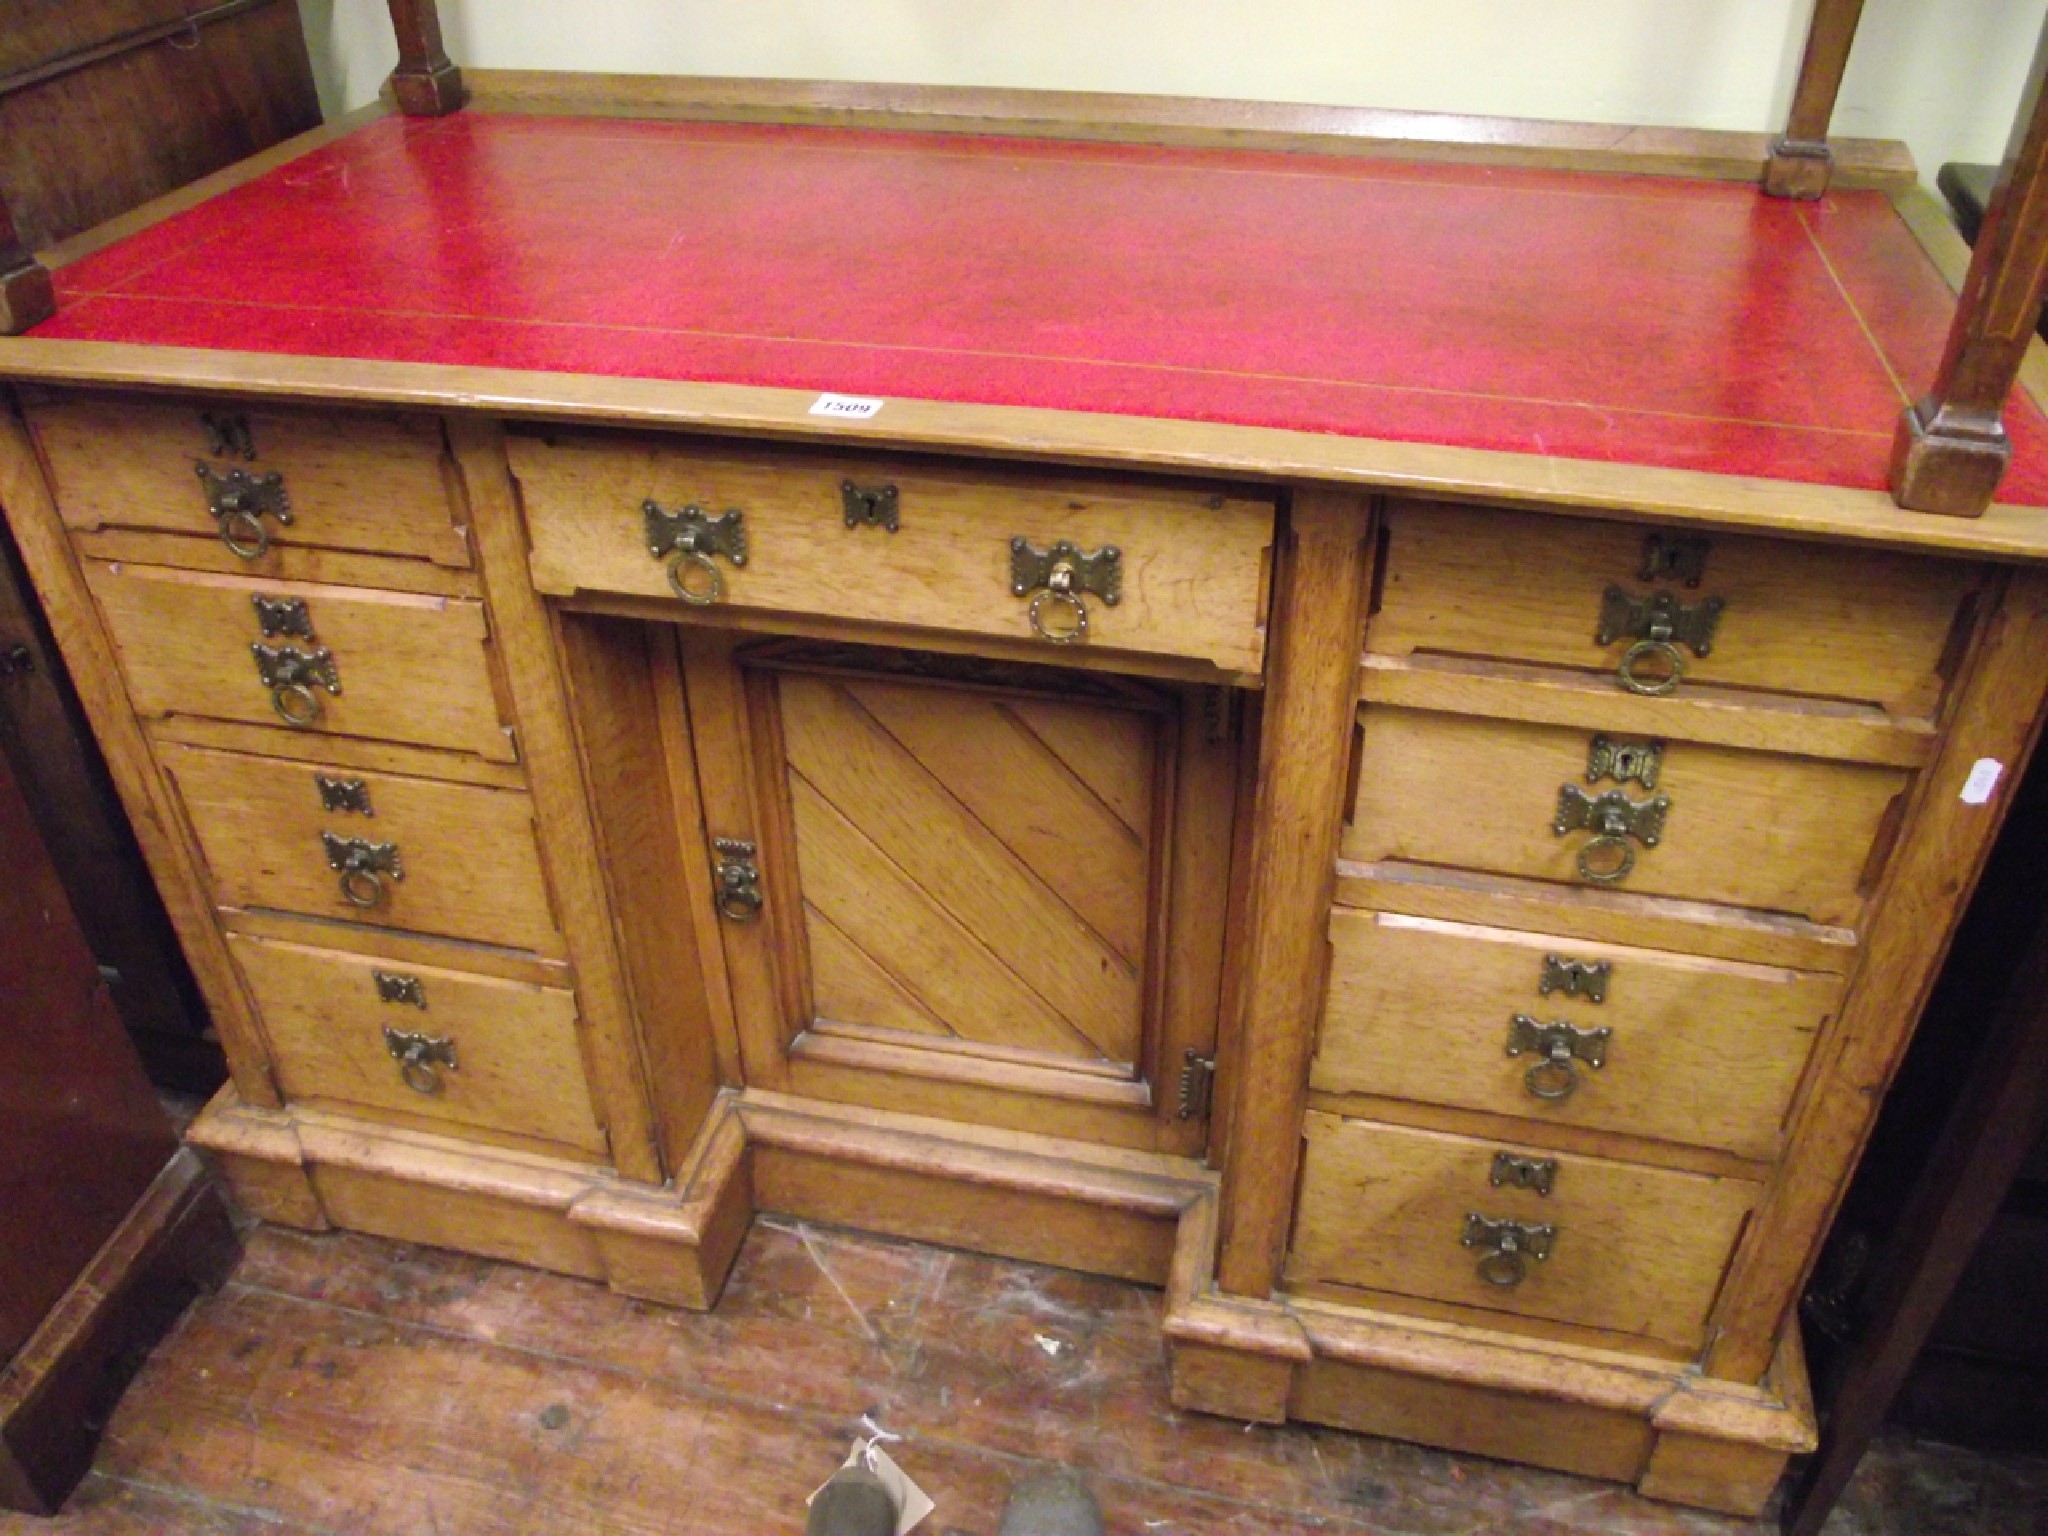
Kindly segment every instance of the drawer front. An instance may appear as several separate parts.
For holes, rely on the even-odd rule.
[[[458,971],[383,961],[316,947],[231,934],[228,942],[258,1004],[282,1091],[293,1099],[321,1099],[542,1139],[602,1158],[607,1146],[589,1093],[577,1039],[575,998],[570,991]]]
[[[1760,1199],[1761,1185],[1309,1113],[1300,1196],[1287,1280],[1356,1287],[1659,1339],[1687,1348],[1697,1345],[1744,1218]],[[1471,1221],[1552,1228],[1546,1259],[1499,1254],[1500,1239]],[[1548,1164],[1549,1194],[1494,1178],[1501,1155]],[[1542,1245],[1541,1233],[1521,1241],[1525,1249]]]
[[[434,418],[377,414],[252,411],[227,403],[149,401],[82,396],[33,403],[28,420],[50,466],[61,517],[74,530],[139,529],[220,538],[260,572],[272,547],[311,547],[415,557],[458,568],[472,564],[467,540],[450,500],[440,425]]]
[[[177,787],[195,830],[221,906],[305,913],[558,956],[563,954],[538,853],[531,801],[525,793],[162,743],[158,761]]]
[[[1390,508],[1381,601],[1368,630],[1368,649],[1379,653],[1478,656],[1596,671],[1617,677],[1622,660],[1651,620],[1644,599],[1679,605],[1671,646],[1685,669],[1676,691],[1706,683],[1874,704],[1900,715],[1930,715],[1941,695],[1943,659],[1968,599],[1984,586],[1985,569],[1968,563],[1720,534],[1698,536],[1617,523],[1412,503]],[[1650,683],[1668,671],[1669,655],[1651,648],[1630,665],[1633,674]],[[1704,656],[1689,641],[1708,601],[1721,604]],[[1600,642],[1609,588],[1622,594],[1611,639]],[[1704,549],[1695,586],[1684,560]]]
[[[870,461],[731,456],[647,440],[566,438],[552,443],[516,437],[510,445],[530,524],[535,585],[548,594],[619,593],[674,600],[667,556],[652,556],[644,503],[741,513],[746,543],[744,565],[714,554],[722,602],[742,607],[1043,642],[1030,619],[1035,597],[1012,591],[1012,540],[1046,551],[1063,539],[1091,554],[1111,546],[1120,552],[1118,601],[1084,591],[1088,647],[1198,657],[1233,672],[1256,672],[1263,656],[1262,599],[1274,514],[1272,502],[1180,488]],[[894,530],[847,515],[846,487],[891,489]],[[1041,594],[1039,617],[1048,630],[1072,627],[1072,603]],[[685,566],[679,579],[708,591],[708,576]]]
[[[1318,1090],[1398,1098],[1716,1148],[1761,1160],[1776,1158],[1782,1123],[1814,1037],[1834,1006],[1842,982],[1835,976],[1342,908],[1332,914],[1329,992],[1311,1079]]]
[[[1584,730],[1373,706],[1364,712],[1358,791],[1342,847],[1345,858],[1365,862],[1393,859],[1783,912],[1828,925],[1852,925],[1863,908],[1861,885],[1889,807],[1909,781],[1904,771],[1671,741],[1664,744],[1653,787],[1607,775],[1589,782],[1597,736]],[[1632,830],[1602,832],[1609,795],[1638,808],[1661,797],[1668,803],[1659,828],[1640,810],[1625,813]],[[1612,738],[1626,749],[1635,739]]]
[[[502,723],[491,678],[484,607],[474,600],[180,572],[158,567],[87,561],[84,573],[114,636],[132,701],[143,716],[198,715],[270,725],[297,724],[305,731],[455,749],[500,762],[517,758],[513,739]],[[296,663],[302,681],[271,687],[254,647],[262,645],[285,658],[270,674],[282,683]],[[257,601],[302,605],[266,630]]]

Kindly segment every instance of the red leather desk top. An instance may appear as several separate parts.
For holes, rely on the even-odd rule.
[[[464,114],[437,120],[386,119],[59,271],[60,311],[33,336],[697,381],[1213,421],[1880,489],[1896,416],[1931,379],[1953,307],[1950,292],[1883,195],[1851,192],[1802,206],[1732,184],[1282,155],[789,128]],[[2017,453],[1999,500],[2048,507],[2048,421],[2018,397],[2006,415]]]

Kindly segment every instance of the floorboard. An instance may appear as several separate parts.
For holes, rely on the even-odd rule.
[[[373,1238],[257,1228],[228,1287],[196,1304],[147,1366],[114,1416],[94,1471],[55,1522],[0,1515],[0,1536],[155,1536],[556,1536],[566,1532],[675,1536],[752,1536],[801,1530],[803,1496],[827,1474],[865,1421],[903,1438],[893,1453],[938,1502],[927,1536],[990,1536],[1010,1480],[1038,1460],[1081,1468],[1102,1500],[1112,1536],[1567,1536],[1754,1536],[1773,1528],[1672,1509],[1608,1485],[1301,1425],[1278,1430],[1174,1413],[1167,1400],[1156,1292],[1060,1271],[768,1219],[750,1234],[721,1308],[705,1317],[633,1302],[583,1282]],[[1911,1441],[1884,1441],[1828,1529],[1835,1536],[2018,1536],[2048,1527],[2048,1463],[1997,1462]]]

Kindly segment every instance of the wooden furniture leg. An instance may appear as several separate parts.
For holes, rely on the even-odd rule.
[[[1805,200],[1817,199],[1825,193],[1832,173],[1832,153],[1825,142],[1865,0],[1817,0],[1786,130],[1774,143],[1762,179],[1763,190],[1770,195]]]
[[[1805,1469],[1786,1508],[1784,1528],[1792,1536],[1816,1536],[1895,1399],[1985,1231],[2048,1123],[2048,903],[2041,903],[2030,941],[1999,1002],[1994,1032],[1947,1122],[1904,1216],[1896,1251],[1902,1256],[1878,1295],[1870,1328],[1846,1363],[1818,1454]]]
[[[2008,152],[1972,256],[1944,356],[1929,393],[1902,415],[1893,444],[1889,481],[1896,502],[1907,509],[1957,516],[1980,516],[1989,505],[2012,453],[2000,416],[2033,333],[2048,283],[2048,99],[2042,92],[2044,69],[2048,69],[2048,31],[2044,31]]]
[[[389,83],[400,108],[406,115],[444,116],[461,108],[465,98],[460,72],[447,55],[443,43],[436,0],[389,0],[389,8],[400,51],[400,62]]]
[[[21,243],[4,199],[0,196],[0,335],[14,335],[25,331],[53,314],[55,307],[54,293],[50,274]]]

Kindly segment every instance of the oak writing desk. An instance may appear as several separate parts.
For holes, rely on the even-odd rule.
[[[448,116],[363,115],[59,255],[53,316],[1,347],[0,492],[228,1046],[234,1080],[192,1130],[267,1220],[357,1228],[536,1263],[676,1305],[710,1307],[751,1213],[776,1210],[1164,1284],[1178,1402],[1253,1419],[1305,1418],[1632,1481],[1658,1497],[1753,1512],[1813,1429],[1791,1305],[2040,722],[2048,680],[2048,421],[2020,395],[1999,500],[1976,519],[1903,511],[1885,490],[1896,418],[1944,353],[1956,249],[1915,194],[1847,184],[1814,201],[1764,198],[1699,143],[1567,153],[1564,169],[1358,152],[1194,115],[1177,128],[947,134],[818,122],[860,113],[629,83],[625,116],[588,81],[497,75]],[[462,99],[439,66],[401,75],[400,98]]]

